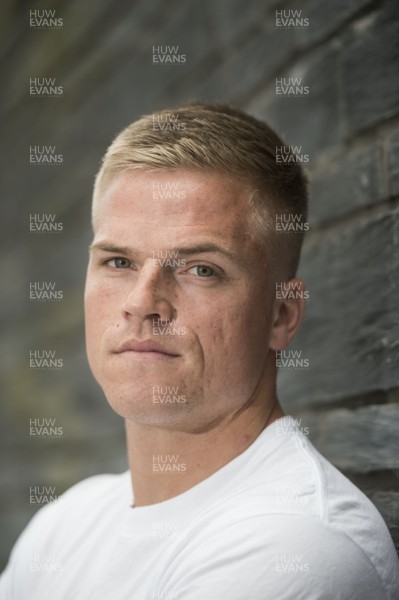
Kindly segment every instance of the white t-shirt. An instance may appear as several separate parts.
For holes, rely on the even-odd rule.
[[[359,490],[315,450],[290,417],[285,417],[268,426],[249,448],[214,474],[189,490],[167,501],[144,507],[133,508],[130,474],[95,476],[77,484],[55,502],[40,510],[19,538],[0,582],[0,599],[5,600],[366,600],[397,600],[399,596],[398,560],[388,530],[376,509]]]

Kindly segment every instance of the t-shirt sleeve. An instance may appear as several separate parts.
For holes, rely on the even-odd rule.
[[[275,515],[271,516],[251,518],[213,532],[209,530],[206,538],[196,547],[187,546],[180,562],[169,570],[167,581],[162,582],[154,597],[182,600],[219,600],[223,598],[234,600],[387,600],[391,598],[384,590],[378,573],[360,547],[344,534],[313,518]]]

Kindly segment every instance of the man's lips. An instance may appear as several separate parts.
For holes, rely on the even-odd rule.
[[[114,351],[114,353],[119,354],[129,352],[141,354],[154,353],[160,355],[168,356],[173,357],[177,357],[181,355],[171,350],[164,347],[163,345],[151,340],[145,340],[141,341],[132,339],[125,342]]]

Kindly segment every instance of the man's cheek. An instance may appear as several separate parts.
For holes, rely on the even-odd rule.
[[[103,335],[104,315],[98,309],[95,302],[88,300],[86,303],[85,313],[86,329],[86,339],[87,347],[92,359],[100,352],[100,343]]]
[[[95,328],[96,322],[96,313],[98,319],[98,311],[96,312],[94,308],[93,302],[87,300],[85,304],[85,311],[86,329],[87,335],[91,338],[95,332],[96,326]]]

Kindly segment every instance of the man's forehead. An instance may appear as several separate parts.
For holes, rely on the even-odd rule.
[[[194,227],[210,225],[226,230],[231,228],[242,232],[246,227],[250,210],[248,202],[249,195],[247,186],[235,179],[222,174],[190,172],[177,170],[155,171],[130,170],[116,175],[99,201],[98,216],[100,223],[105,221],[123,219],[136,223],[167,227],[189,226]]]
[[[208,203],[210,209],[215,208],[220,203],[230,203],[231,207],[242,200],[244,205],[249,193],[248,185],[230,176],[220,173],[180,170],[176,169],[170,170],[146,170],[139,169],[124,171],[115,175],[105,191],[103,199],[139,201],[145,199],[147,206],[151,204],[155,208],[161,209],[165,206],[170,206],[170,203],[163,201],[175,200],[177,205],[188,207],[188,202],[183,201],[195,200]]]

